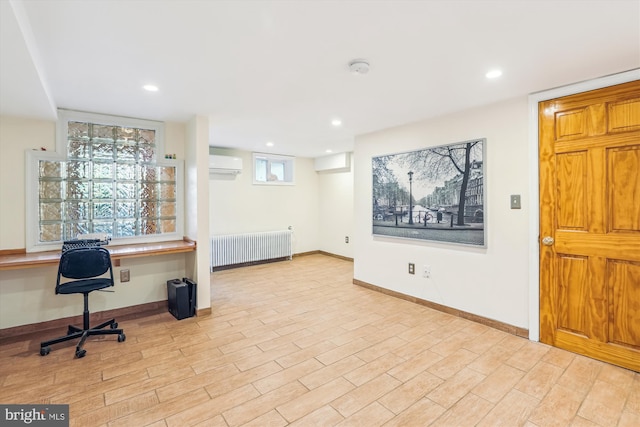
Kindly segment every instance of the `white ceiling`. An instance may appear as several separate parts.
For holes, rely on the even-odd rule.
[[[55,120],[56,107],[165,121],[187,121],[196,114],[210,117],[210,145],[310,157],[351,150],[356,135],[640,67],[640,0],[505,0],[499,1],[377,0],[235,1],[179,0],[119,1],[91,0],[0,0],[0,114]],[[372,65],[367,75],[354,75],[347,70],[349,61],[363,57]],[[494,68],[503,69],[502,78],[486,80],[485,73]],[[145,92],[141,87],[152,82],[161,88],[157,93]],[[338,129],[329,123],[335,117],[344,123]],[[267,140],[276,145],[266,148]]]

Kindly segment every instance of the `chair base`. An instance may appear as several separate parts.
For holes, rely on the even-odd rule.
[[[89,336],[100,335],[118,335],[118,342],[122,342],[126,340],[126,337],[122,329],[117,329],[118,325],[114,319],[111,319],[92,328],[82,329],[72,325],[68,325],[68,330],[66,335],[53,339],[41,342],[40,347],[40,355],[45,356],[49,354],[51,345],[79,338],[80,339],[76,347],[75,357],[80,358],[86,356],[86,350],[83,349],[84,343]],[[107,327],[111,329],[104,329]]]

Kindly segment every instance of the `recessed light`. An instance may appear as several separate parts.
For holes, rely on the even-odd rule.
[[[155,92],[159,90],[160,89],[156,86],[151,84],[146,84],[148,85],[144,85],[143,88],[144,89],[151,92]]]
[[[266,143],[266,146],[271,147],[275,146],[274,145],[274,143],[269,141],[269,142]]]
[[[340,119],[333,119],[331,122],[332,125],[338,127],[339,125],[340,127],[342,123]]]
[[[486,75],[487,78],[491,79],[499,77],[502,75],[502,71],[498,69],[496,69],[488,72]]]
[[[334,152],[330,149],[325,150],[326,153],[330,153]]]

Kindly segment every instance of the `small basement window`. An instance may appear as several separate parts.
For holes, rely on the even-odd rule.
[[[253,153],[254,176],[253,183],[260,185],[294,185],[294,170],[295,158],[291,156],[287,156],[259,153]]]

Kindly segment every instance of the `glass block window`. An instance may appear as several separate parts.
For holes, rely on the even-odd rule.
[[[38,225],[37,244],[52,243],[74,238],[81,233],[106,233],[114,239],[177,233],[177,165],[157,164],[158,152],[157,130],[131,126],[119,126],[88,121],[68,121],[64,127],[67,133],[63,137],[66,154],[64,160],[38,159]]]

